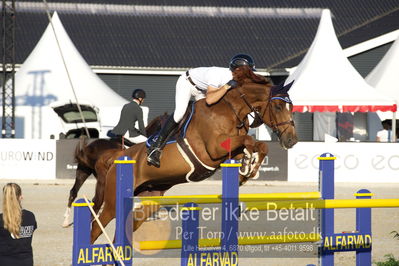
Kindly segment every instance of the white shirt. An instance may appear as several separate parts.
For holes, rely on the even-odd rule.
[[[384,130],[386,129],[379,131],[377,133],[377,137],[379,137],[381,143],[382,142],[389,142],[392,135],[392,131],[390,130]]]
[[[228,68],[214,67],[200,67],[189,70],[189,75],[192,80],[196,85],[198,87],[202,90],[206,91],[209,85],[213,87],[218,88],[224,85],[232,79],[232,72]]]

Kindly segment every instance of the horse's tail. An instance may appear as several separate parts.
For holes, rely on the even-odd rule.
[[[75,148],[74,158],[74,162],[77,163],[83,163],[85,162],[85,158],[83,150],[87,145],[87,137],[83,135],[83,136],[80,137],[80,139]]]

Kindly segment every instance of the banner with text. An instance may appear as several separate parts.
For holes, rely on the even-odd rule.
[[[335,177],[337,182],[376,183],[384,183],[399,182],[399,143],[335,143],[313,142],[300,142],[288,151],[288,181],[297,182],[318,182],[318,172],[319,162],[317,158],[323,153],[330,152],[336,157],[335,166]]]
[[[0,179],[55,179],[56,151],[56,141],[53,140],[12,139],[0,139]]]

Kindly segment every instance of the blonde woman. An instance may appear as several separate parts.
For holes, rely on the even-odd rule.
[[[33,264],[32,240],[33,232],[38,227],[33,213],[22,208],[21,204],[22,196],[20,185],[13,183],[7,183],[3,189],[3,213],[0,213],[0,265],[25,266],[32,266]]]

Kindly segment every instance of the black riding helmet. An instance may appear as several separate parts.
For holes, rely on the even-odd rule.
[[[135,89],[132,94],[132,98],[136,99],[143,98],[143,100],[146,96],[146,94],[144,90],[140,89]]]
[[[229,67],[231,71],[234,71],[234,69],[241,66],[247,65],[253,70],[251,71],[256,71],[255,66],[254,60],[253,59],[250,55],[244,54],[238,54],[234,56],[233,56],[230,61]]]

